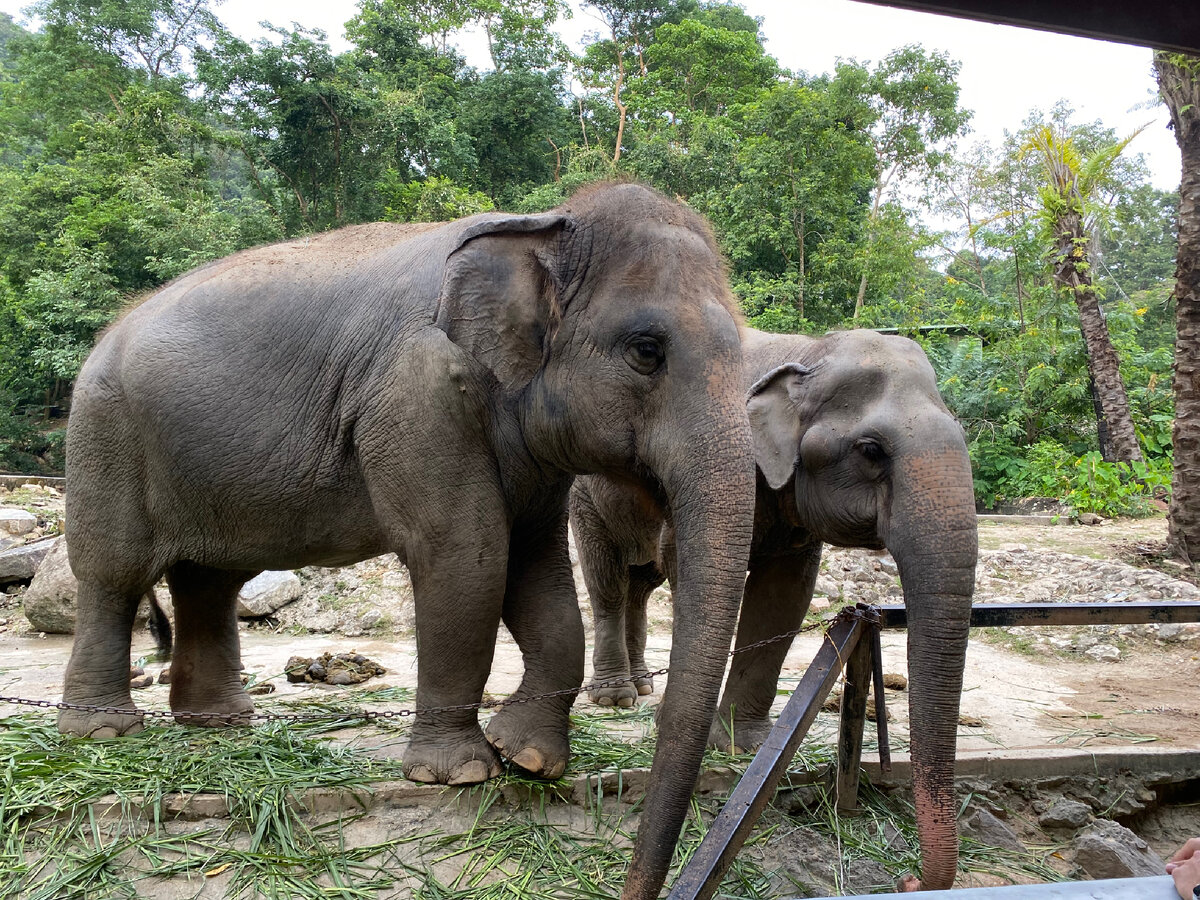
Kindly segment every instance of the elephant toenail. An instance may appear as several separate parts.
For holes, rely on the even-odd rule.
[[[535,774],[541,774],[545,765],[545,760],[542,754],[536,749],[531,747],[527,747],[511,758],[511,762],[525,770]]]
[[[599,705],[604,706],[613,706],[614,702],[612,698],[607,696],[602,696],[597,701]]]
[[[437,779],[436,775],[428,766],[422,765],[415,765],[405,774],[409,780],[424,783],[436,783]]]
[[[621,697],[618,701],[618,706],[622,708],[629,708],[633,706],[634,702],[633,698],[625,697]]]
[[[489,779],[489,767],[483,760],[470,760],[462,765],[452,774],[447,783],[451,785],[476,784]]]

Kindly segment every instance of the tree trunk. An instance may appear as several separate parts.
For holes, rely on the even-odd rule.
[[[1154,55],[1160,90],[1169,109],[1182,159],[1176,279],[1176,335],[1174,381],[1175,415],[1173,431],[1174,463],[1168,541],[1177,554],[1194,567],[1200,567],[1200,58],[1159,52]]]
[[[1111,339],[1091,280],[1086,249],[1087,242],[1081,218],[1077,212],[1068,211],[1059,219],[1054,272],[1056,287],[1070,290],[1078,310],[1081,329],[1087,352],[1088,368],[1105,422],[1110,450],[1106,452],[1103,441],[1100,448],[1105,460],[1127,462],[1143,459],[1133,423],[1127,396],[1119,370],[1119,360]]]

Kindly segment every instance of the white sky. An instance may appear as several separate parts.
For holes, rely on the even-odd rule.
[[[1156,102],[1150,49],[876,6],[844,0],[740,0],[750,15],[762,17],[768,51],[787,68],[815,73],[830,71],[838,57],[874,62],[905,43],[920,43],[929,49],[944,50],[963,63],[960,76],[961,104],[975,112],[966,144],[982,138],[998,145],[1005,129],[1015,130],[1033,107],[1048,109],[1064,97],[1076,110],[1076,121],[1100,121],[1123,136],[1149,121],[1150,125],[1130,146],[1129,153],[1143,153],[1151,172],[1151,181],[1162,190],[1177,190],[1180,177],[1180,159],[1164,107]],[[284,26],[292,23],[325,29],[335,50],[346,49],[342,24],[356,13],[356,0],[231,0],[217,7],[218,16],[233,30],[249,40],[260,35],[255,23],[263,19]],[[600,30],[600,22],[579,11],[560,28],[569,45],[578,49],[584,32]],[[484,67],[488,61],[481,37],[468,35],[460,47],[474,65]],[[25,0],[0,0],[0,9],[20,20]]]

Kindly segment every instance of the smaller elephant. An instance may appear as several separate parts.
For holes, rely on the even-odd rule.
[[[957,851],[953,786],[956,727],[977,555],[977,536],[971,470],[962,430],[939,396],[934,372],[921,347],[909,339],[863,330],[837,332],[818,338],[747,331],[743,332],[744,382],[758,474],[751,554],[736,642],[740,648],[799,628],[811,601],[824,544],[890,550],[897,561],[909,614],[910,707],[914,784],[927,887],[950,887]],[[646,492],[600,474],[576,479],[570,499],[570,514],[595,621],[594,680],[627,682],[590,691],[590,699],[602,705],[630,706],[654,687],[645,674],[646,604],[650,593],[672,575],[676,560],[669,514]],[[776,641],[735,656],[708,742],[721,749],[755,749],[767,736],[778,677],[791,641]]]

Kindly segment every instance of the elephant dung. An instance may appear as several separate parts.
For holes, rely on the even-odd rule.
[[[302,582],[292,571],[264,571],[243,585],[238,595],[238,616],[255,618],[270,615],[283,606],[299,597],[302,592]]]
[[[328,684],[344,686],[363,682],[374,676],[386,674],[386,669],[377,663],[359,654],[352,652],[337,654],[326,653],[315,659],[295,656],[289,658],[285,667],[285,671],[288,681],[294,683],[311,683],[323,681]]]

